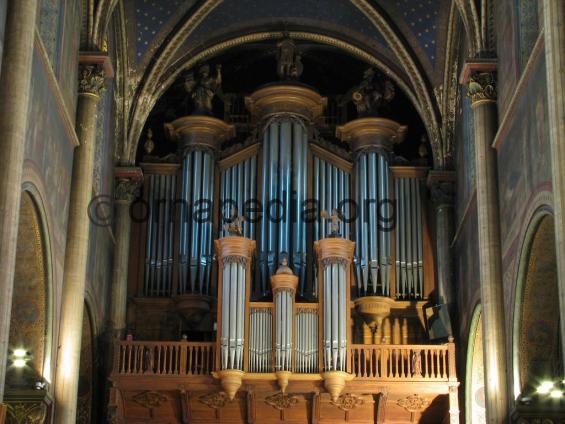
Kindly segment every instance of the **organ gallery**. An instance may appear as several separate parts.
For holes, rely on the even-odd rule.
[[[292,423],[557,424],[565,421],[564,326],[565,313],[563,196],[565,191],[563,157],[565,6],[559,0],[261,0],[0,0],[0,241],[0,424],[138,423],[185,424]]]

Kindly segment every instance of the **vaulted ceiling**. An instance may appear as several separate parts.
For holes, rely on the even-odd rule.
[[[100,0],[101,3],[117,3],[123,30],[122,59],[127,77],[125,96],[132,96],[124,107],[127,132],[120,155],[123,162],[133,161],[143,126],[153,106],[181,72],[234,46],[277,38],[287,31],[291,37],[338,47],[376,67],[391,77],[412,102],[424,122],[433,150],[435,167],[446,168],[448,150],[445,129],[445,109],[446,71],[452,50],[450,43],[451,33],[463,26],[471,37],[478,33],[477,8],[482,8],[481,3],[474,0],[122,0]],[[459,26],[459,12],[463,18]]]

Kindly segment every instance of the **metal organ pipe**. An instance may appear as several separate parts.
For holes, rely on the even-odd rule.
[[[402,141],[407,128],[386,118],[360,118],[337,128],[337,135],[341,140],[349,142],[355,155],[354,168],[355,179],[354,183],[357,208],[357,219],[355,225],[356,244],[355,249],[355,273],[359,296],[389,296],[392,264],[390,231],[395,223],[388,221],[394,216],[390,196],[390,186],[391,182],[389,164],[389,158],[394,144]]]
[[[144,296],[166,296],[171,295],[172,287],[173,263],[174,219],[174,206],[176,177],[173,172],[165,174],[148,174],[148,197],[149,213],[147,225],[147,237],[146,241],[144,291]]]
[[[397,296],[403,298],[413,298],[418,299],[424,297],[423,242],[423,203],[421,185],[421,179],[417,177],[403,177],[397,176],[395,180],[398,222],[396,246],[397,292]]]
[[[179,149],[182,153],[182,186],[180,195],[181,207],[179,253],[179,294],[210,294],[210,277],[212,257],[212,225],[210,203],[214,197],[214,175],[215,153],[221,143],[235,135],[234,127],[214,117],[199,115],[192,115],[179,118],[166,126],[167,130],[180,145]]]
[[[249,292],[250,268],[252,255],[255,248],[255,241],[242,237],[226,237],[215,241],[216,250],[218,255],[220,271],[218,283],[222,294],[218,317],[220,346],[220,366],[222,370],[244,370],[244,358],[246,310],[245,306]]]
[[[348,297],[348,279],[354,248],[354,243],[341,238],[333,237],[314,242],[320,268],[322,292],[321,301],[323,305],[323,326],[324,336],[323,340],[324,352],[324,368],[326,372],[340,371],[345,373],[347,360],[347,346],[348,340],[347,325],[349,317]]]
[[[271,278],[271,285],[273,294],[275,311],[277,318],[275,322],[275,371],[291,371],[292,365],[293,339],[294,298],[298,281],[298,277],[293,275],[292,271],[288,266],[285,257],[282,264]]]
[[[306,288],[306,222],[301,209],[307,197],[307,172],[308,126],[322,115],[326,100],[313,90],[296,84],[285,84],[281,83],[267,86],[259,89],[246,98],[246,106],[250,110],[253,121],[259,125],[262,136],[262,177],[261,202],[264,210],[259,239],[259,286],[263,295],[267,295],[269,277],[273,274],[283,252],[288,254],[288,261],[299,281],[300,292],[311,294],[312,288]]]

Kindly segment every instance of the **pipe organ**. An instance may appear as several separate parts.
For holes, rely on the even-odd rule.
[[[245,99],[257,132],[257,142],[229,155],[220,156],[220,145],[234,136],[234,127],[218,119],[198,114],[179,118],[166,127],[179,146],[180,164],[142,164],[147,175],[144,191],[150,218],[144,228],[143,289],[138,292],[145,297],[170,297],[189,324],[197,327],[204,317],[216,318],[215,372],[229,398],[233,399],[243,382],[259,374],[272,375],[284,393],[288,385],[308,374],[318,375],[334,402],[347,385],[353,371],[363,365],[366,346],[352,353],[351,345],[387,345],[392,339],[403,343],[420,342],[422,331],[409,329],[424,325],[422,313],[413,309],[428,297],[434,286],[427,231],[426,206],[424,183],[426,168],[396,166],[393,162],[393,146],[404,139],[406,127],[385,118],[360,118],[336,128],[337,138],[350,145],[352,162],[325,149],[312,136],[327,101],[312,89],[294,83],[264,86]],[[304,213],[314,199],[314,214]]]

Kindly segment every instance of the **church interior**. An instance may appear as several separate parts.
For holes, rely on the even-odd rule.
[[[565,424],[565,320],[565,1],[553,0],[0,0],[0,213],[0,424],[132,423],[189,424],[290,423]]]

